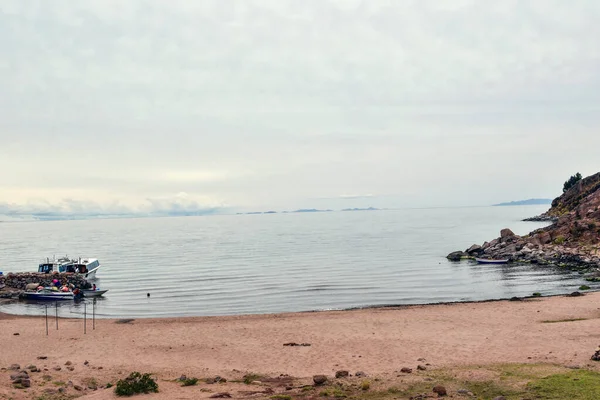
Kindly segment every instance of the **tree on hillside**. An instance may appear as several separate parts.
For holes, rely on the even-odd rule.
[[[564,184],[563,189],[563,193],[567,192],[570,188],[571,188],[578,182],[582,179],[582,175],[578,172],[577,173],[569,178]]]

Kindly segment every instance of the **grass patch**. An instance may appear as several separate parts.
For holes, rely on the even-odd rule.
[[[346,392],[345,392],[341,389],[337,387],[333,387],[324,390],[319,393],[319,396],[324,397],[342,398],[346,398],[347,396]]]
[[[555,374],[532,382],[527,385],[527,391],[536,398],[547,400],[562,400],[566,399],[575,400],[591,400],[600,399],[600,373],[586,370],[578,370],[572,372],[561,374]]]
[[[583,291],[588,290],[592,289],[591,288],[590,286],[586,285],[581,285],[579,288],[579,290]]]
[[[569,319],[551,320],[543,320],[542,323],[557,323],[568,322],[583,321],[588,319],[586,318],[569,318]]]
[[[263,376],[256,374],[251,374],[253,373],[245,375],[244,374],[243,381],[244,383],[249,385],[250,384],[255,381],[259,381],[264,378],[263,377]]]
[[[139,372],[132,372],[127,378],[118,381],[114,391],[117,396],[131,396],[135,394],[143,393],[145,394],[158,392],[158,386],[154,379],[148,373],[144,374],[140,374]]]
[[[371,385],[370,381],[366,380],[364,381],[362,381],[360,385],[361,390],[365,391],[369,390]]]
[[[504,396],[510,398],[519,394],[518,390],[513,389],[508,385],[493,381],[483,381],[479,382],[464,382],[464,388],[477,395],[479,398],[492,399],[499,396]]]
[[[181,381],[181,386],[193,386],[197,385],[198,381],[199,381],[198,378],[186,378],[186,379]]]

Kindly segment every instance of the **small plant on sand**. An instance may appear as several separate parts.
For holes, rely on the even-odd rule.
[[[182,379],[181,384],[183,386],[193,386],[197,385],[198,381],[198,378],[187,378],[183,380]]]
[[[565,240],[564,236],[560,235],[562,236],[557,236],[554,240],[554,244],[559,245],[560,245],[564,244]]]
[[[246,384],[250,384],[255,381],[261,381],[259,380],[263,377],[257,374],[250,373],[250,374],[245,375],[243,378],[243,382]]]
[[[135,394],[143,393],[145,394],[158,392],[158,386],[154,379],[148,373],[142,374],[138,372],[132,372],[127,378],[118,381],[116,385],[115,392],[116,396],[131,396]]]
[[[531,295],[534,297],[540,297],[542,296],[541,293],[537,292],[535,292]]]
[[[342,398],[346,398],[347,396],[345,392],[342,389],[338,388],[329,388],[325,390],[324,390],[319,393],[319,396],[324,397]]]
[[[583,285],[579,287],[579,290],[585,291],[583,290],[589,290],[591,289],[590,286],[586,285]]]
[[[366,391],[370,389],[370,385],[371,385],[370,381],[366,380],[365,380],[363,381],[362,381],[360,386],[361,388],[361,390]]]

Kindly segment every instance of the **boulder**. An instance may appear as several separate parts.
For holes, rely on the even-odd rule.
[[[438,385],[434,387],[432,391],[438,395],[438,397],[448,396],[447,395],[447,391],[445,387],[440,385]]]
[[[407,367],[403,367],[400,371],[400,372],[405,373],[412,373],[412,369]]]
[[[510,229],[506,228],[504,229],[502,229],[500,233],[502,239],[505,239],[510,237],[514,237],[516,235]]]
[[[482,251],[482,246],[475,244],[473,244],[466,252],[470,255],[471,255],[475,253],[481,253]]]
[[[335,377],[339,379],[340,378],[344,378],[349,376],[349,371],[345,370],[340,370],[335,373]]]
[[[41,283],[37,282],[35,283],[28,283],[25,288],[26,291],[35,291],[40,284]]]
[[[324,375],[314,375],[313,377],[313,381],[315,384],[316,385],[322,385],[326,383],[327,381],[327,377]]]
[[[467,257],[468,255],[468,254],[462,251],[457,251],[450,253],[446,258],[451,261],[460,261],[463,257]]]

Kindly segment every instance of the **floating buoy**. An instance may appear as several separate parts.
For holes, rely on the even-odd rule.
[[[147,297],[149,298],[150,297],[150,293],[147,293]]]

